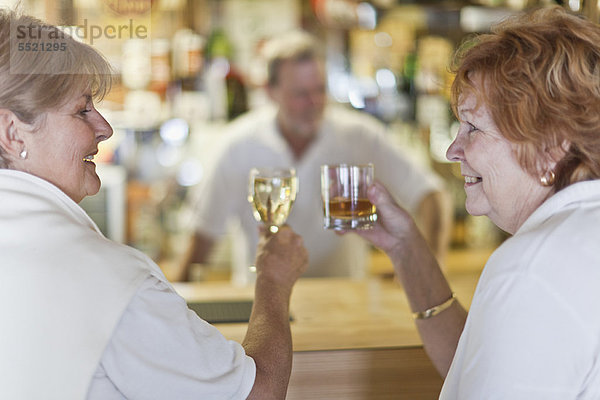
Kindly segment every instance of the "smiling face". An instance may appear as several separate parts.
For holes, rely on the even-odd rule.
[[[100,180],[96,173],[93,157],[98,151],[98,143],[112,136],[112,129],[108,123],[95,108],[90,93],[84,93],[72,97],[65,105],[44,115],[39,129],[22,136],[27,155],[26,160],[17,160],[20,164],[17,168],[49,181],[58,187],[77,203],[86,196],[96,194],[100,187]]]
[[[447,151],[447,159],[461,163],[461,173],[465,177],[466,209],[472,215],[486,215],[500,228],[510,233],[514,233],[542,202],[551,195],[552,189],[541,185],[539,179],[526,172],[518,163],[515,153],[515,145],[504,137],[499,131],[485,105],[477,106],[476,97],[472,94],[467,94],[461,99],[458,109],[460,124],[458,135]]]

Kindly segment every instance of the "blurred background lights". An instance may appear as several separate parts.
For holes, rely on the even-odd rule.
[[[385,32],[379,32],[374,35],[374,41],[377,47],[391,47],[393,43],[393,39],[392,39],[391,35]]]
[[[164,142],[170,145],[175,146],[179,146],[183,144],[187,140],[189,133],[189,126],[187,122],[183,119],[179,118],[174,118],[166,121],[161,125],[160,130],[160,136]]]
[[[364,2],[362,2],[357,5],[356,10],[359,26],[366,29],[375,29],[377,22],[377,13],[375,8],[371,4]]]
[[[355,90],[350,90],[348,93],[348,97],[351,104],[354,108],[359,109],[364,109],[366,105],[365,102],[364,98],[360,92],[361,91]]]
[[[572,11],[576,11],[576,12],[580,10],[580,0],[569,0],[568,5],[569,3],[569,6]]]
[[[187,187],[193,186],[199,183],[203,176],[203,167],[201,163],[197,160],[193,159],[189,159],[182,162],[176,175],[176,179],[178,183],[182,186]]]
[[[354,79],[351,84],[348,91],[348,97],[351,105],[356,109],[364,109],[367,104],[367,99],[375,99],[378,95],[379,91],[375,80],[369,77],[363,77]]]
[[[349,87],[351,83],[351,77],[348,73],[344,72],[338,72],[336,73],[332,73],[329,75],[328,84],[329,91],[333,98],[337,101],[343,103],[349,103]]]
[[[379,87],[383,90],[392,90],[396,89],[396,78],[393,72],[389,69],[380,69],[376,71],[375,79]]]

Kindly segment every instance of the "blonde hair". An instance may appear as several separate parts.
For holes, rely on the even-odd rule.
[[[565,143],[569,145],[564,156],[558,163],[554,172],[556,176],[555,187],[556,192],[575,182],[600,178],[600,26],[557,6],[534,9],[510,18],[492,28],[491,33],[480,35],[462,45],[456,53],[456,77],[452,86],[452,105],[455,115],[460,97],[471,92],[476,95],[479,105],[484,104],[489,110],[495,123],[506,138],[516,144],[516,154],[521,166],[531,174],[538,177],[546,173],[541,168],[549,153],[561,148]],[[474,79],[479,79],[484,88],[479,93],[475,88]]]
[[[89,89],[95,99],[102,99],[110,89],[112,81],[112,68],[103,56],[90,46],[77,41],[57,27],[30,16],[20,14],[15,10],[0,9],[0,107],[12,111],[21,121],[31,125],[35,128],[40,124],[46,112],[59,108],[75,95],[79,94]],[[0,147],[0,168],[8,168],[8,163]]]

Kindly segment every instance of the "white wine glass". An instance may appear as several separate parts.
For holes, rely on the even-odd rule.
[[[281,225],[285,224],[294,202],[298,191],[298,180],[294,168],[252,168],[250,172],[248,200],[252,206],[254,216],[257,221],[263,223],[271,233],[276,233]]]

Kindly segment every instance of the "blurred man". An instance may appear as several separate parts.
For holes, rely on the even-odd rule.
[[[248,268],[252,263],[258,237],[258,224],[253,218],[250,205],[247,200],[249,171],[253,166],[295,167],[299,180],[299,192],[287,222],[302,236],[309,253],[309,266],[304,276],[316,277],[339,276],[360,278],[365,275],[368,258],[368,245],[356,235],[337,235],[332,231],[324,230],[320,192],[320,168],[321,164],[350,163],[355,164],[374,163],[376,177],[391,189],[398,202],[414,215],[430,245],[439,257],[443,257],[448,243],[450,219],[450,211],[441,181],[436,175],[411,161],[403,152],[387,140],[384,126],[367,114],[327,104],[325,62],[314,39],[306,33],[293,32],[274,39],[265,46],[268,69],[267,93],[273,104],[267,107],[250,112],[233,121],[214,154],[215,158],[201,184],[195,200],[195,230],[180,278],[184,280],[189,279],[190,264],[206,262],[213,246],[226,232],[226,220],[232,216],[238,223],[239,229],[233,242],[233,278],[235,282],[245,283],[252,278]]]

